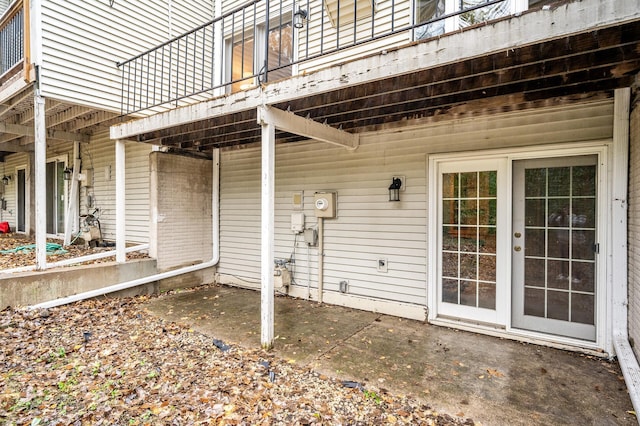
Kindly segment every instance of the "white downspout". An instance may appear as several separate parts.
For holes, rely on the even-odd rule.
[[[627,236],[628,228],[627,223],[628,205],[627,201],[628,187],[628,173],[629,125],[631,92],[630,88],[615,89],[614,105],[613,144],[613,163],[612,226],[611,268],[612,296],[612,322],[614,350],[621,368],[632,404],[636,412],[640,414],[640,366],[629,342],[628,329],[628,281]]]
[[[213,251],[212,255],[212,259],[206,262],[149,276],[82,293],[30,306],[29,309],[44,309],[71,303],[127,289],[141,285],[212,267],[218,264],[220,257],[220,240],[219,236],[220,224],[219,198],[220,194],[219,188],[220,178],[219,166],[220,162],[220,156],[219,149],[213,150],[212,179],[212,246]]]

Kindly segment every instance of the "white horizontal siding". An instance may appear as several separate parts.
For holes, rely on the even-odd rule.
[[[12,178],[8,185],[4,185],[0,183],[0,189],[2,196],[7,202],[7,206],[6,210],[0,210],[0,221],[4,221],[9,222],[11,229],[15,231],[17,224],[17,169],[26,167],[26,175],[28,180],[29,166],[29,153],[16,153],[5,157],[5,161],[2,165],[1,176],[8,175]],[[26,224],[27,230],[29,225],[28,220]]]
[[[213,14],[211,0],[188,1],[184,0],[115,1],[113,7],[109,7],[109,2],[92,2],[89,8],[87,2],[79,0],[44,0],[42,4],[42,37],[43,61],[41,69],[43,95],[51,98],[118,112],[120,108],[120,89],[121,75],[116,63],[130,58],[177,35],[187,31],[211,19]]]
[[[295,255],[294,274],[295,285],[306,287],[309,273],[311,289],[317,287],[317,247],[311,247],[307,262],[307,249],[302,236],[295,237],[290,230],[291,201],[294,192],[303,192],[307,228],[317,227],[313,209],[313,192],[337,191],[337,219],[325,219],[324,289],[338,292],[340,280],[348,280],[350,294],[422,305],[426,303],[427,241],[427,158],[430,153],[603,139],[612,137],[612,102],[604,101],[578,106],[510,113],[488,117],[450,121],[417,127],[361,135],[361,147],[354,152],[317,142],[304,142],[276,146],[275,253],[276,258],[290,258],[292,251]],[[219,272],[251,281],[260,280],[260,149],[224,151],[221,161],[221,257]],[[388,202],[388,187],[393,175],[405,176],[406,191],[402,192],[400,203]],[[377,272],[376,267],[378,258],[388,259],[388,273]]]
[[[81,212],[91,211],[95,207],[100,208],[101,214],[100,219],[103,237],[111,240],[115,240],[115,144],[109,138],[108,132],[93,136],[89,144],[81,144],[82,169],[93,168],[94,180],[94,186],[81,189]],[[126,240],[130,242],[145,243],[149,242],[149,154],[151,150],[151,145],[138,143],[126,143]],[[86,204],[88,194],[94,198],[94,204],[92,208],[88,208]],[[109,180],[109,170],[111,175]]]

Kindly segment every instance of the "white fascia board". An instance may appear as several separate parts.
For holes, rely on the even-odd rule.
[[[271,105],[290,100],[307,97],[349,86],[413,72],[420,69],[454,63],[461,60],[485,55],[557,38],[635,20],[640,19],[640,10],[637,6],[637,0],[618,0],[614,2],[603,2],[599,0],[573,1],[555,8],[544,9],[519,15],[468,31],[447,34],[433,41],[413,44],[407,47],[384,51],[370,56],[245,91],[112,126],[110,131],[111,139],[128,139],[140,134],[256,108],[261,105]]]

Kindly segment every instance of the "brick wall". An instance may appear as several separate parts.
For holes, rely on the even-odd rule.
[[[152,151],[150,155],[150,204],[151,208],[150,239],[150,254],[157,259],[157,266],[160,271],[210,260],[212,255],[212,161]]]
[[[629,181],[628,209],[628,280],[629,302],[629,337],[633,339],[635,356],[640,359],[640,104],[639,100],[640,90],[636,89],[632,94],[632,101],[630,123]]]

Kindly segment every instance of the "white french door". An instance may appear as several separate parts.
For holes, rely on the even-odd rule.
[[[505,223],[506,194],[504,182],[506,178],[505,160],[483,160],[444,162],[439,164],[439,182],[438,229],[437,257],[438,278],[437,307],[439,315],[494,324],[504,322],[507,292],[505,270],[498,267],[508,255],[502,229]]]
[[[596,261],[598,249],[597,236],[598,175],[597,170],[598,159],[596,155],[525,160],[513,162],[514,193],[512,254],[513,294],[512,327],[575,338],[594,341],[596,337]]]
[[[521,151],[514,153],[437,157],[430,160],[432,182],[431,203],[436,213],[430,224],[435,231],[430,239],[433,286],[430,319],[453,320],[488,325],[521,334],[545,335],[552,339],[567,339],[596,342],[606,304],[604,267],[601,241],[606,222],[604,204],[606,183],[605,148],[599,146],[591,149],[566,148],[553,151]]]

